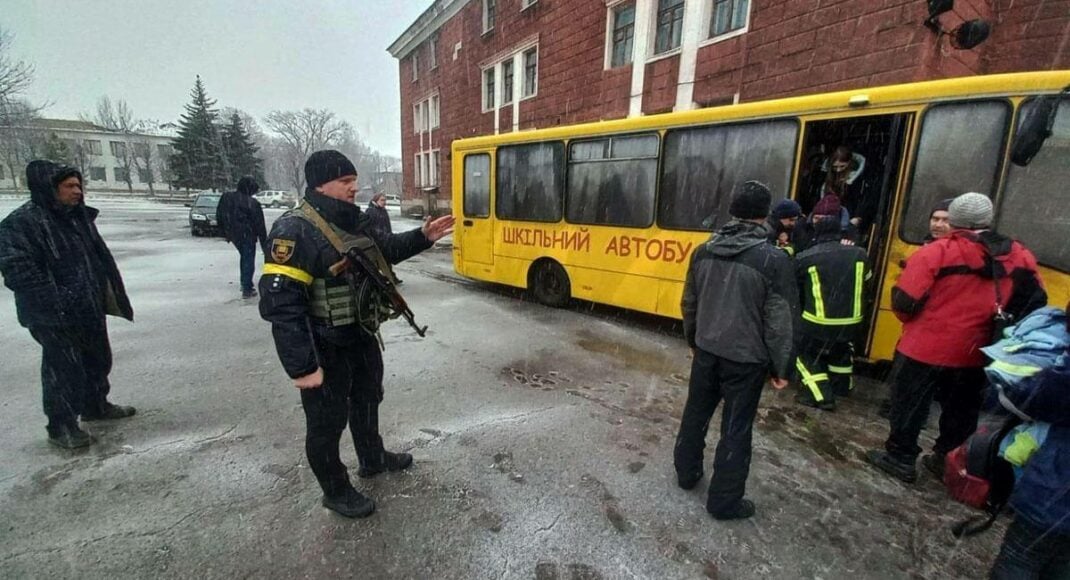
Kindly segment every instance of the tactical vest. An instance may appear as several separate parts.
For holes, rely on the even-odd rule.
[[[344,326],[358,323],[369,333],[376,334],[381,323],[396,316],[390,308],[387,298],[364,276],[355,284],[351,284],[344,273],[330,278],[314,278],[310,286],[309,315],[332,327]],[[396,279],[390,265],[372,239],[368,236],[350,233],[329,223],[306,201],[293,210],[293,215],[309,222],[327,239],[338,253],[344,257],[349,250],[356,248],[372,259],[382,273],[396,283]]]

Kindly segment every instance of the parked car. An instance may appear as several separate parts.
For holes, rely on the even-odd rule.
[[[268,191],[260,191],[253,196],[263,207],[280,208],[291,208],[295,206],[295,196],[289,192],[283,191],[276,191],[270,190]]]
[[[216,217],[217,208],[221,197],[220,193],[202,193],[197,196],[190,209],[189,218],[191,233],[194,237],[207,236],[222,236]]]

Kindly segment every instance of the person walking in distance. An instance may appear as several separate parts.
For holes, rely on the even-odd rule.
[[[674,463],[679,487],[690,490],[702,479],[704,441],[713,412],[723,400],[721,436],[717,446],[705,509],[717,520],[748,519],[756,512],[753,502],[743,499],[750,466],[753,423],[764,383],[769,376],[775,389],[786,388],[793,363],[793,328],[798,315],[798,293],[789,256],[768,242],[765,224],[773,197],[767,187],[755,180],[738,185],[729,209],[733,219],[696,250],[691,258],[682,303],[685,337],[694,354],[688,394],[674,451]]]
[[[259,191],[259,184],[251,176],[245,176],[239,180],[236,191],[223,193],[217,208],[217,221],[227,240],[234,244],[240,255],[240,285],[243,298],[253,298],[258,294],[253,284],[256,249],[258,244],[267,255],[266,247],[267,235],[262,207],[253,196]]]

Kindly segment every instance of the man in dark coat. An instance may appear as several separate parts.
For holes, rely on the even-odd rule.
[[[252,196],[260,190],[258,184],[253,177],[245,176],[239,180],[236,192],[223,193],[217,208],[217,223],[227,239],[238,249],[240,256],[240,285],[243,298],[251,298],[257,295],[252,280],[255,269],[255,254],[258,243],[266,255],[267,234],[261,204]]]
[[[388,212],[385,208],[386,204],[386,195],[379,193],[374,195],[370,201],[366,211],[370,221],[370,226],[373,232],[379,237],[385,237],[392,234],[392,227],[390,217]]]
[[[76,169],[38,160],[30,163],[25,171],[32,198],[0,222],[0,269],[6,286],[14,292],[18,319],[43,348],[42,375],[44,413],[48,418],[47,430],[50,443],[68,449],[89,446],[94,439],[79,427],[78,416],[84,421],[118,419],[134,415],[135,408],[115,405],[107,401],[110,385],[108,380],[112,359],[105,318],[113,314],[132,321],[133,312],[115,261],[95,226],[98,210],[85,206],[81,175]]]
[[[710,419],[723,399],[721,430],[705,507],[715,519],[725,520],[749,518],[756,511],[753,503],[743,498],[750,465],[753,423],[764,383],[769,376],[776,390],[787,386],[793,362],[793,329],[798,313],[798,295],[790,257],[767,242],[765,222],[771,205],[771,193],[764,184],[748,180],[734,194],[729,211],[733,218],[692,254],[682,302],[684,334],[694,355],[688,394],[674,451],[674,463],[680,488],[692,489],[703,476],[703,451]]]
[[[352,203],[357,189],[357,172],[352,162],[339,152],[330,150],[313,153],[305,164],[307,187],[303,204],[276,220],[269,237],[269,250],[259,284],[262,295],[259,305],[261,316],[270,323],[281,364],[299,392],[306,419],[306,452],[309,464],[324,493],[323,506],[347,517],[365,517],[373,513],[376,504],[354,488],[339,453],[339,440],[348,423],[360,465],[359,476],[364,478],[408,468],[413,463],[411,454],[387,452],[379,432],[379,406],[383,397],[383,362],[379,339],[360,314],[367,277],[358,271],[353,273],[357,281],[351,285],[346,272],[354,267],[336,248],[355,247],[373,262],[395,264],[416,255],[452,231],[453,218],[449,216],[426,222],[422,228],[380,238],[371,228],[368,216]]]

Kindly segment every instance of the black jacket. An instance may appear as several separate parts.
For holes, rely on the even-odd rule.
[[[313,373],[319,365],[317,351],[325,341],[340,345],[353,345],[363,341],[371,348],[380,348],[374,340],[369,341],[366,332],[358,324],[330,327],[308,315],[309,287],[312,280],[333,278],[328,269],[343,258],[315,226],[300,216],[287,212],[275,222],[268,238],[268,250],[265,264],[281,266],[278,273],[264,273],[259,282],[261,316],[271,324],[278,355],[287,374],[293,379]],[[431,243],[418,228],[402,234],[380,236],[373,231],[368,217],[357,207],[309,190],[305,198],[328,222],[350,233],[368,235],[376,242],[385,258],[392,264],[401,262],[431,247]]]
[[[833,224],[831,229],[819,227],[825,223],[820,223],[813,245],[795,257],[795,274],[800,293],[802,316],[799,328],[802,335],[822,340],[846,342],[854,338],[864,313],[864,287],[871,274],[866,264],[868,257],[865,250],[857,246],[846,246],[841,243],[842,236],[838,224]]]
[[[133,312],[120,274],[112,256],[94,224],[99,211],[81,204],[67,208],[55,201],[55,184],[72,176],[82,177],[76,170],[45,161],[33,161],[27,167],[27,180],[32,198],[0,222],[0,269],[6,286],[14,292],[19,322],[26,328],[98,325],[108,313],[132,320]]]
[[[258,201],[252,197],[254,191],[225,192],[221,197],[217,209],[217,223],[227,239],[237,245],[242,245],[253,241],[258,242],[267,253],[267,235],[262,207]]]
[[[385,237],[393,234],[392,230],[391,221],[387,210],[378,206],[373,202],[369,202],[369,204],[365,211],[370,221],[370,227],[375,234],[381,237]]]
[[[685,336],[689,345],[734,362],[765,364],[776,378],[789,378],[793,364],[793,328],[798,316],[798,292],[794,281],[791,261],[784,252],[770,245],[767,240],[767,230],[763,225],[732,220],[693,253],[687,277],[682,304]]]

